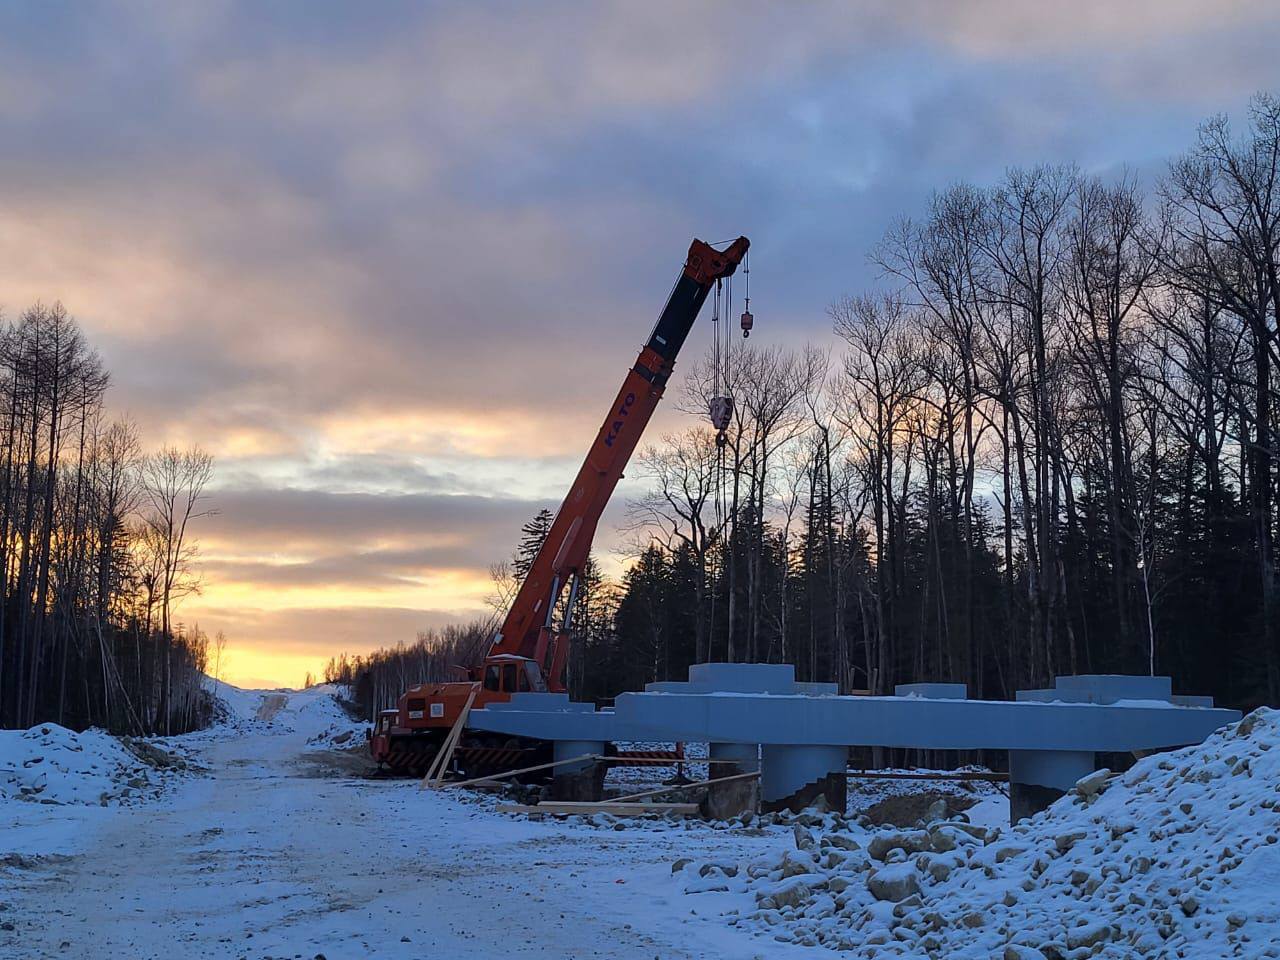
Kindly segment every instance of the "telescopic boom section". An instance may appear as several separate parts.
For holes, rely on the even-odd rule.
[[[649,339],[626,378],[597,435],[582,466],[522,584],[499,633],[495,636],[490,656],[507,654],[531,658],[539,664],[548,691],[563,692],[570,622],[580,574],[586,562],[600,518],[663,393],[678,354],[708,294],[718,280],[731,276],[747,252],[749,241],[741,236],[721,252],[699,240],[693,240],[683,269]],[[559,624],[555,620],[558,602],[567,587],[570,594]]]

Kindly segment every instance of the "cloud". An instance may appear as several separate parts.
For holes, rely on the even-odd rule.
[[[548,502],[517,499],[431,493],[390,494],[384,493],[336,493],[324,490],[265,489],[219,489],[210,500],[219,512],[205,521],[201,536],[208,549],[246,551],[258,554],[271,550],[282,556],[329,547],[371,546],[428,537],[442,543],[467,538],[476,544],[476,561],[486,563],[495,557],[490,542],[510,544],[520,525]]]
[[[1252,91],[1273,84],[1280,12],[1259,4],[1089,0],[1062,6],[991,0],[845,3],[513,3],[99,3],[0,6],[0,302],[10,315],[36,299],[61,299],[82,322],[113,372],[112,407],[137,419],[148,443],[204,444],[218,455],[218,516],[205,525],[206,593],[188,606],[266,649],[358,640],[298,611],[396,609],[380,627],[412,636],[411,622],[477,611],[487,562],[510,553],[520,522],[560,496],[671,285],[690,237],[751,236],[756,337],[793,344],[829,338],[824,307],[838,296],[878,282],[864,255],[894,216],[922,208],[930,190],[961,178],[990,183],[1010,164],[1065,159],[1097,171],[1132,162],[1150,170],[1186,145],[1204,114],[1239,109]],[[616,506],[600,530],[602,550],[618,544]],[[673,386],[708,336],[705,326],[693,334]],[[652,435],[682,422],[668,402]]]

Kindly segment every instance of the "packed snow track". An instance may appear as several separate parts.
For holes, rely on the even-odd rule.
[[[344,772],[334,742],[345,745],[349,770],[365,738],[337,707],[329,688],[263,693],[222,688],[229,710],[227,720],[210,730],[157,743],[186,757],[193,772],[169,776],[159,794],[108,796],[95,780],[91,795],[49,803],[0,797],[0,958],[295,958],[544,957],[637,958],[782,956],[771,943],[699,918],[672,879],[671,862],[679,856],[748,856],[774,849],[784,833],[736,836],[700,825],[691,830],[665,823],[614,830],[612,824],[535,823],[496,814],[492,798],[419,791],[416,782],[375,780]]]

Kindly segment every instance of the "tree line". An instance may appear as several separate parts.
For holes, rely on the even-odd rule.
[[[801,679],[835,680],[843,690],[890,694],[897,683],[916,680],[965,682],[974,697],[1006,697],[1070,673],[1169,673],[1177,689],[1242,707],[1280,702],[1280,647],[1275,554],[1280,371],[1280,100],[1261,94],[1250,102],[1245,130],[1213,117],[1150,186],[1129,172],[1100,178],[1063,164],[1010,169],[992,185],[956,183],[935,192],[921,215],[894,221],[869,256],[883,277],[877,289],[843,296],[828,309],[836,345],[797,350],[741,344],[720,370],[704,360],[687,376],[681,404],[696,424],[640,452],[636,465],[649,491],[629,505],[635,560],[616,585],[594,577],[584,595],[570,677],[575,695],[603,699],[655,679],[683,678],[689,663],[705,660],[792,662]],[[386,651],[361,662],[370,670],[395,661],[406,679],[474,660],[485,649],[489,623],[421,637],[414,653]],[[710,398],[726,387],[736,405],[723,447],[704,423]],[[518,570],[510,564],[495,570],[499,606]]]
[[[197,627],[187,628],[173,619],[177,602],[199,588],[193,523],[209,513],[207,488],[214,468],[209,453],[167,447],[145,454],[132,422],[109,418],[103,402],[110,379],[101,359],[62,304],[36,305],[0,325],[0,727],[24,727],[48,720],[79,728],[91,725],[133,734],[178,733],[206,723],[210,706],[202,685],[209,640]]]

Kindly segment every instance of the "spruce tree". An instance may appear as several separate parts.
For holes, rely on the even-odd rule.
[[[528,522],[521,527],[521,537],[512,560],[512,566],[518,580],[522,581],[529,571],[548,534],[555,516],[549,509],[543,508]]]

